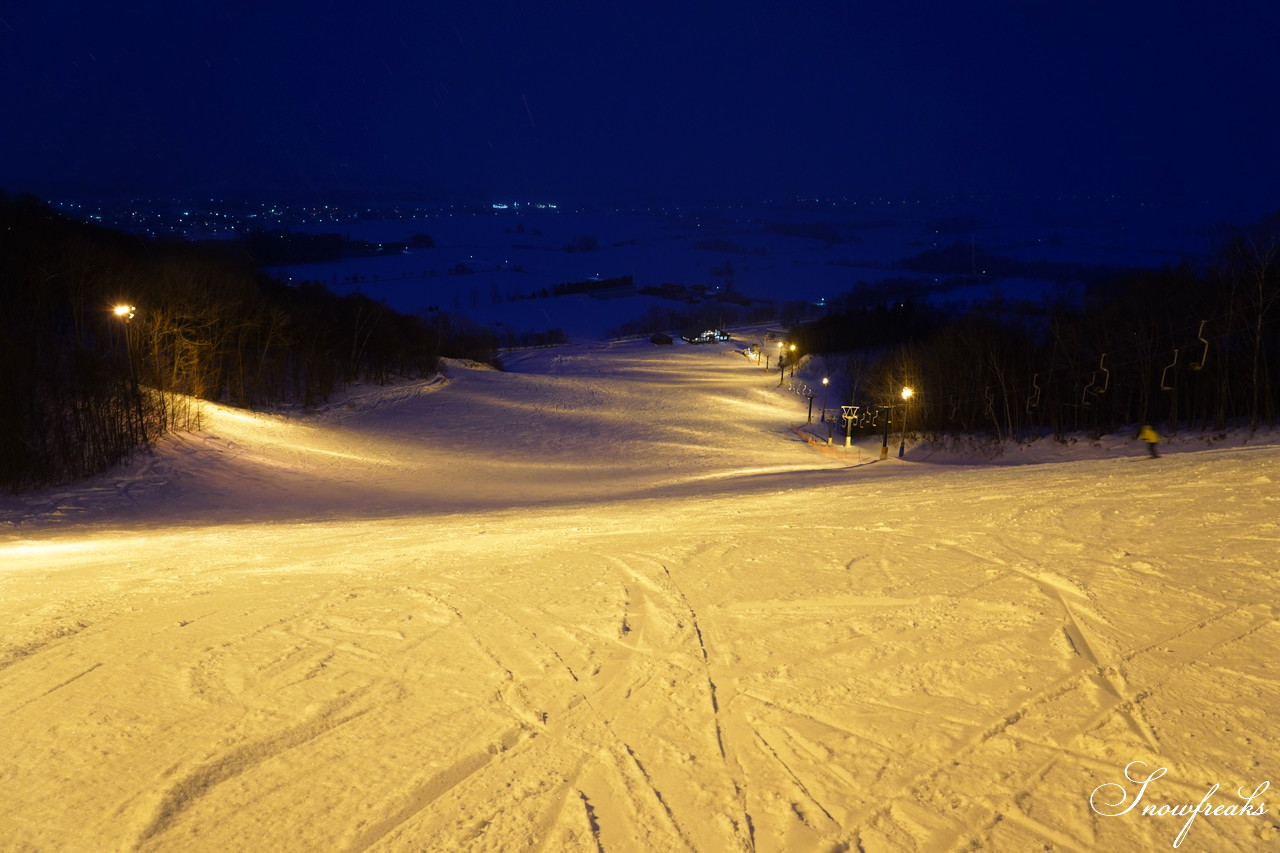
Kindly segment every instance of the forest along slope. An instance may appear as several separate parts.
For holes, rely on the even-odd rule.
[[[509,373],[453,365],[446,382],[360,391],[322,414],[295,419],[212,409],[204,433],[174,438],[109,478],[0,502],[0,818],[6,850],[791,850],[1034,849],[1166,849],[1187,819],[1092,808],[1138,789],[1124,774],[1167,769],[1144,793],[1148,803],[1200,803],[1237,804],[1275,773],[1277,683],[1277,447],[1247,446],[1144,459],[1129,451],[1050,466],[936,465],[876,459],[876,447],[820,454],[786,428],[804,419],[804,402],[730,348],[659,348],[631,344],[541,351],[513,363]],[[1254,850],[1280,841],[1273,811],[1196,818],[1180,850]]]

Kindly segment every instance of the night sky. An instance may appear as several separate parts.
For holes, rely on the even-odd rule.
[[[325,195],[343,190],[470,193],[544,200],[674,195],[733,198],[881,193],[1110,194],[1166,200],[1216,200],[1280,209],[1279,4],[1272,0],[1019,2],[592,0],[585,2],[381,2],[173,2],[20,0],[0,6],[0,116],[0,187],[8,191],[226,193],[260,189]]]

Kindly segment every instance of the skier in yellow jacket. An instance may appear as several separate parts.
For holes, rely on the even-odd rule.
[[[1139,434],[1139,438],[1147,444],[1152,458],[1159,458],[1157,446],[1161,438],[1151,425],[1144,425]]]

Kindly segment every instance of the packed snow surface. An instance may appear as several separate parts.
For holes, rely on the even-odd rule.
[[[0,501],[0,849],[24,851],[636,851],[1161,850],[1277,850],[1280,840],[1274,797],[1280,699],[1277,558],[1280,448],[1266,437],[1178,437],[1154,460],[1127,435],[1007,451],[995,460],[913,444],[881,461],[878,442],[802,441],[808,405],[740,352],[742,342],[717,346],[581,345],[511,356],[506,372],[453,363],[438,380],[358,390],[320,413],[262,415],[209,406],[200,432],[171,436],[127,466],[89,482]]]

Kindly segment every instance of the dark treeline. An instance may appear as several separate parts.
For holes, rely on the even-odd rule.
[[[250,408],[285,403],[316,405],[346,383],[433,374],[442,354],[492,361],[497,342],[475,330],[449,335],[443,323],[402,315],[360,294],[338,296],[318,284],[292,288],[256,270],[242,252],[209,244],[157,243],[71,221],[35,199],[0,195],[0,400],[0,487],[15,490],[77,478],[105,469],[169,429],[194,426],[190,397]]]
[[[634,290],[634,282],[631,274],[617,277],[560,283],[554,286],[551,292],[552,296],[561,296],[575,294],[592,293],[620,289]]]
[[[652,306],[639,317],[610,329],[608,335],[615,338],[644,337],[679,329],[684,334],[696,335],[709,328],[726,328],[738,325],[768,323],[782,317],[785,322],[796,322],[804,317],[808,307],[804,302],[787,303],[780,308],[772,304],[762,304],[745,307],[731,303],[706,302],[688,305]]]
[[[261,230],[248,233],[238,240],[238,244],[253,260],[256,266],[263,267],[333,262],[350,257],[399,254],[407,248],[434,248],[434,242],[429,235],[416,235],[408,242],[373,243],[361,240],[353,240],[334,233],[315,234],[285,230]]]
[[[826,223],[780,223],[767,223],[762,227],[765,233],[788,237],[804,238],[816,240],[832,245],[857,239],[842,235],[836,228]]]
[[[980,246],[956,242],[949,246],[926,250],[914,257],[900,260],[895,265],[900,268],[944,276],[988,276],[1000,278],[1027,278],[1047,281],[1096,283],[1113,279],[1127,271],[1109,267],[1092,267],[1077,262],[1061,261],[1025,261],[998,255]]]
[[[960,314],[944,314],[907,301],[871,308],[846,308],[794,329],[790,337],[804,353],[843,354],[850,378],[842,396],[861,407],[863,429],[881,430],[885,417],[922,433],[988,433],[1001,440],[1080,431],[1097,435],[1143,423],[1161,424],[1166,430],[1275,425],[1280,401],[1280,304],[1280,217],[1280,213],[1252,226],[1224,235],[1210,263],[1200,270],[1186,264],[1162,269],[1121,272],[1090,280],[1083,301],[1027,303],[996,300]],[[902,388],[911,387],[915,393],[904,403]]]

